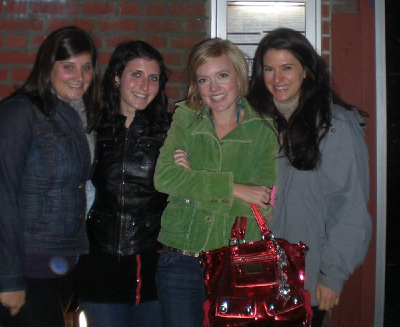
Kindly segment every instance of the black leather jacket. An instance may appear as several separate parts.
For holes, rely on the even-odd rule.
[[[90,242],[90,253],[95,254],[109,254],[123,256],[141,253],[157,245],[157,237],[159,232],[161,216],[167,202],[167,196],[155,190],[153,182],[153,175],[160,148],[165,140],[168,126],[149,129],[149,123],[139,109],[128,130],[124,125],[126,118],[121,115],[115,126],[115,137],[110,131],[106,132],[99,130],[97,134],[97,162],[92,181],[96,191],[95,199],[91,209],[88,214],[87,229]]]

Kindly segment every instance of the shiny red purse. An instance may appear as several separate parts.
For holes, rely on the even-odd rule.
[[[307,248],[303,243],[292,244],[283,239],[275,239],[256,205],[250,205],[261,232],[261,240],[254,242],[245,242],[246,217],[237,217],[232,227],[229,245],[222,248],[202,253],[201,261],[205,268],[204,275],[204,283],[208,298],[209,315],[215,326],[222,327],[244,326],[299,327],[310,326],[312,314],[309,293],[304,290],[305,258]]]

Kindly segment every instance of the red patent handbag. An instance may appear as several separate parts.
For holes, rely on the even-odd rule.
[[[222,327],[245,326],[298,327],[310,326],[312,314],[309,293],[304,290],[305,258],[307,247],[303,243],[292,244],[283,239],[274,238],[256,205],[250,205],[261,232],[261,240],[254,242],[245,242],[245,235],[246,217],[237,217],[232,227],[229,245],[222,248],[202,253],[201,261],[205,268],[204,275],[204,282],[209,302],[209,315],[215,326]]]

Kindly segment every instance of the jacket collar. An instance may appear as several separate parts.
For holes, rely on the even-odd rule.
[[[244,118],[242,123],[241,123],[221,140],[221,142],[231,141],[242,142],[251,142],[251,138],[246,130],[250,127],[248,124],[254,120],[263,120],[258,115],[251,107],[247,100],[243,97],[242,99],[244,114]],[[186,101],[184,101],[177,103],[177,107],[184,107],[188,109],[193,111],[196,115],[193,122],[193,126],[192,134],[207,134],[217,138],[214,128],[206,112],[203,110],[199,112],[193,109],[186,106]]]

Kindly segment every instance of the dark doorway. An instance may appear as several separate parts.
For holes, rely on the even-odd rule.
[[[400,284],[399,280],[400,272],[400,246],[398,242],[400,238],[400,127],[400,0],[386,0],[385,4],[386,28],[386,51],[387,73],[386,77],[387,85],[387,153],[388,157],[387,166],[387,225],[386,248],[386,275],[384,327],[399,327],[398,314],[400,306]]]

